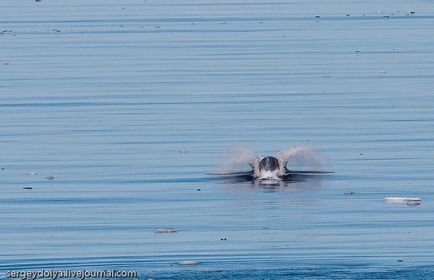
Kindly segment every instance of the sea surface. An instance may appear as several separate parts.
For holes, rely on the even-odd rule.
[[[140,279],[391,279],[434,279],[434,6],[431,1],[245,0],[98,0],[88,1],[45,0],[39,1],[1,0],[0,8],[0,279],[10,270],[113,269],[138,271]],[[270,155],[294,145],[310,146],[321,153],[326,163],[324,169],[335,172],[318,180],[292,182],[278,187],[260,186],[247,182],[232,183],[216,179],[211,173],[216,172],[234,147],[247,147],[262,155]],[[422,203],[416,206],[384,203],[387,196],[421,197]],[[197,261],[197,265],[179,265],[177,261]],[[173,229],[177,233],[155,233],[159,229]]]

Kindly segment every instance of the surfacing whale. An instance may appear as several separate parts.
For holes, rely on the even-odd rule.
[[[233,153],[232,158],[227,165],[231,167],[235,165],[248,164],[252,169],[244,172],[226,172],[214,173],[222,178],[237,182],[250,181],[264,185],[271,185],[280,184],[280,182],[301,181],[308,177],[326,175],[334,172],[320,170],[322,165],[321,158],[318,153],[309,148],[298,146],[282,151],[275,156],[266,156],[262,157],[254,154],[248,150],[244,149]],[[298,166],[310,167],[310,170],[299,170]],[[291,168],[288,168],[289,162],[291,163]]]

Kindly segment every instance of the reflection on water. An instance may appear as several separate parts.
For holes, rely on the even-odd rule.
[[[254,180],[253,185],[258,188],[265,190],[270,190],[293,191],[291,192],[300,191],[311,191],[321,186],[322,177],[317,176],[293,175],[288,179],[284,180],[280,180],[273,182],[272,180],[271,182],[267,180],[264,183],[264,180]]]
[[[283,179],[257,179],[253,178],[249,175],[240,175],[232,176],[214,177],[209,179],[213,180],[220,181],[230,186],[229,189],[235,188],[231,184],[238,188],[241,186],[248,186],[250,190],[260,190],[268,192],[273,191],[289,191],[293,192],[300,191],[304,192],[313,190],[320,187],[323,179],[326,175],[311,175],[293,174]]]

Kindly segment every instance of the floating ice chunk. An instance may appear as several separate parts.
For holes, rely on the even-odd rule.
[[[158,229],[154,232],[157,233],[177,233],[177,230],[173,228],[168,228],[166,229]]]
[[[182,265],[196,265],[200,262],[193,260],[184,260],[182,261],[178,261],[177,264]]]
[[[416,205],[421,203],[421,198],[417,197],[385,197],[384,199],[386,203],[404,203],[412,205]]]

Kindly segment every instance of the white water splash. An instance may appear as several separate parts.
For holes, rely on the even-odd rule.
[[[285,167],[290,170],[299,171],[320,171],[323,167],[323,158],[320,153],[309,147],[303,146],[294,146],[288,149],[278,152],[275,156],[279,161],[280,167],[280,171],[276,174],[280,176],[286,173]],[[234,149],[226,156],[225,161],[221,169],[221,173],[226,173],[234,171],[241,166],[245,166],[249,165],[254,171],[256,177],[260,178],[264,175],[259,172],[259,163],[263,157],[254,153],[254,152],[247,148],[243,147],[239,147]]]
[[[320,171],[323,166],[323,161],[322,157],[319,152],[316,151],[312,148],[304,146],[295,146],[286,150],[280,151],[276,156],[280,163],[281,172],[286,166],[290,170],[302,170],[302,169],[310,171]]]
[[[252,151],[250,149],[243,147],[240,147],[233,149],[233,151],[227,156],[222,168],[221,167],[222,172],[227,172],[232,171],[236,168],[243,165],[250,165],[251,168],[255,171],[259,169],[259,162],[261,158]]]

